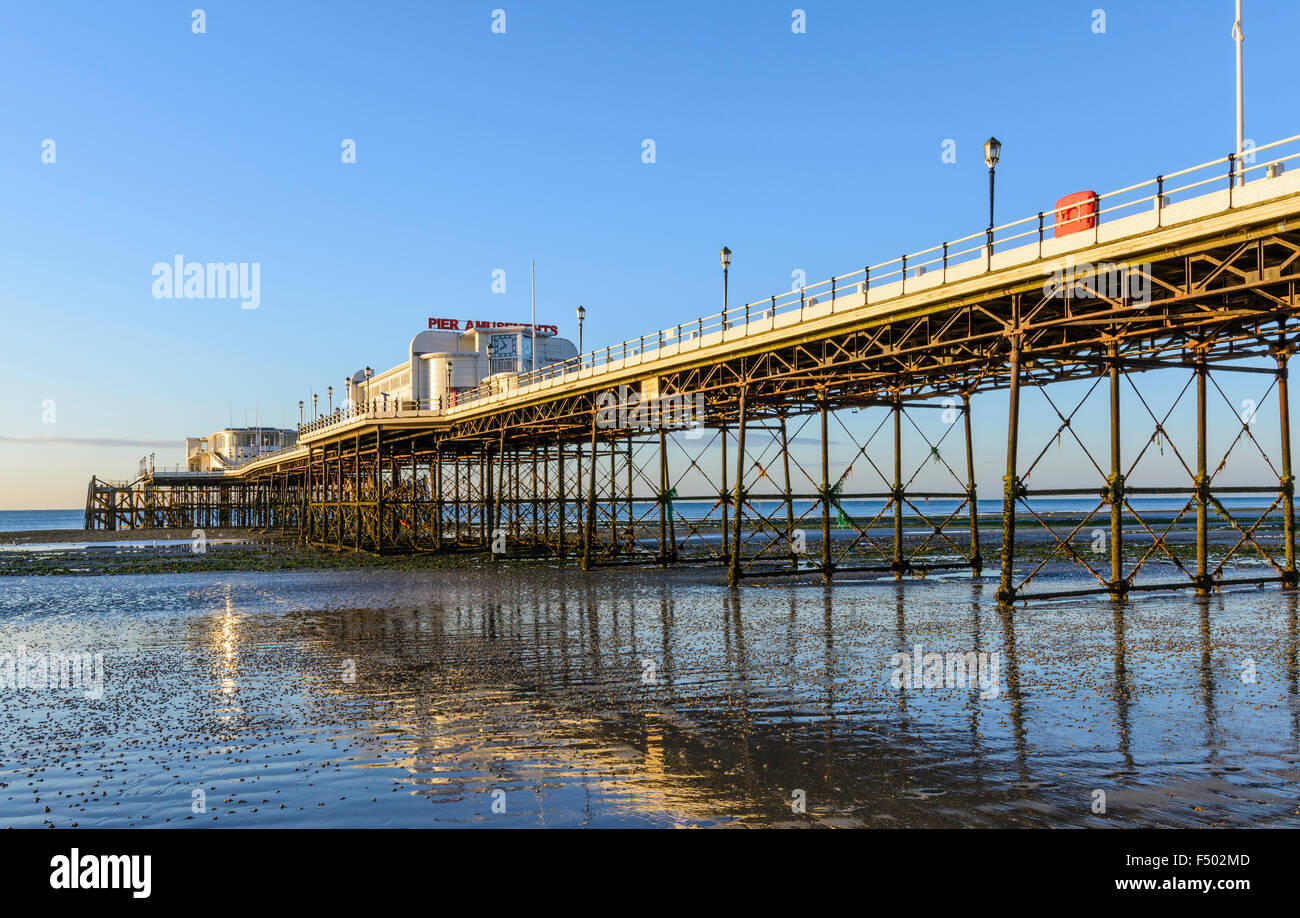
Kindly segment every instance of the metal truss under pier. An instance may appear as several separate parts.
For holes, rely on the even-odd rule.
[[[909,274],[882,305],[866,280],[849,300],[832,291],[829,310],[787,324],[745,308],[744,320],[727,318],[709,346],[658,345],[574,374],[436,414],[369,414],[306,431],[298,447],[216,478],[148,476],[123,488],[91,487],[87,527],[243,525],[292,531],[304,544],[353,551],[467,552],[558,559],[592,571],[627,563],[717,565],[733,585],[748,577],[913,577],[997,567],[1000,601],[1166,589],[1213,590],[1235,582],[1298,586],[1287,366],[1299,339],[1300,193],[1239,205],[1228,192],[1226,208],[1107,239],[1099,233],[1065,254],[1048,254],[1039,231],[1039,257],[999,264],[990,251],[984,270],[907,291]],[[975,471],[990,458],[977,433],[997,423],[1002,509],[980,511]],[[1084,261],[1140,278],[1140,299],[1131,286],[1077,286],[1069,273]],[[1064,443],[1091,477],[1065,487],[1042,485]],[[1021,413],[1031,398],[1054,424],[1025,430]],[[1232,463],[1249,459],[1248,484],[1230,485]],[[1255,392],[1245,413],[1235,392],[1243,384]]]

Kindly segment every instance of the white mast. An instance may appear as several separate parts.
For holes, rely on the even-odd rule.
[[[1244,149],[1244,102],[1243,79],[1243,51],[1244,35],[1242,25],[1242,0],[1236,0],[1236,16],[1233,28],[1233,36],[1236,46],[1236,152],[1238,177],[1238,184],[1244,185],[1245,181],[1243,157]]]

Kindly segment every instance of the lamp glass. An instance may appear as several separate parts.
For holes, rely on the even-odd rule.
[[[1001,143],[995,137],[991,137],[984,143],[984,151],[986,164],[991,167],[996,166],[1000,159]]]

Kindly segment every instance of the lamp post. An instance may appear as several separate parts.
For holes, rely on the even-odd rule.
[[[584,306],[578,305],[576,311],[576,316],[578,323],[579,339],[578,346],[579,354],[583,354],[583,325],[585,318],[586,311]]]
[[[987,233],[988,252],[990,259],[993,251],[995,169],[1000,159],[1001,143],[995,137],[991,137],[984,143],[984,151],[985,161],[988,166],[989,173],[989,219]]]
[[[345,399],[343,408],[354,408],[352,388],[352,379],[349,377],[345,377],[345,385],[344,389]]]
[[[446,398],[446,406],[448,409],[451,407],[452,389],[453,360],[447,359],[447,375]]]
[[[299,403],[300,415],[299,426],[301,427],[304,422],[304,401],[300,399]]]
[[[313,408],[313,414],[314,420],[319,420],[319,415],[317,406],[318,404],[318,395],[314,393],[311,396]]]
[[[327,387],[328,399],[328,413],[333,415],[332,396],[332,385]]]
[[[366,383],[365,396],[364,401],[369,402],[371,398],[369,388],[371,378],[373,374],[373,370],[368,366],[364,368],[364,376]]]
[[[723,270],[723,290],[722,323],[725,331],[726,326],[726,320],[728,308],[728,276],[732,253],[730,249],[724,246],[720,251],[720,260]]]

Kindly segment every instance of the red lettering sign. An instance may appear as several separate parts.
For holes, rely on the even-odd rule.
[[[463,323],[463,330],[486,329],[510,327],[535,328],[537,332],[552,335],[558,335],[558,326],[540,324],[531,326],[527,323],[481,320],[466,318]],[[426,320],[428,329],[455,331],[460,331],[462,327],[461,320],[431,317]]]

